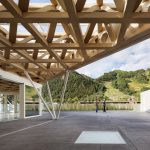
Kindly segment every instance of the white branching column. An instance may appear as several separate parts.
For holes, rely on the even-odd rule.
[[[43,105],[42,100],[39,98],[41,97],[38,98],[39,104],[39,115],[41,116],[42,115]],[[37,89],[39,90],[40,94],[42,91],[42,87]]]
[[[46,85],[47,83],[47,88],[49,96],[49,97],[51,104],[52,108],[52,112],[54,116],[55,120],[56,119],[56,115],[54,106],[52,98],[51,92],[48,81],[47,81]]]
[[[60,102],[59,106],[58,111],[57,119],[59,119],[61,108],[64,101],[64,98],[67,84],[69,75],[69,71],[67,71],[65,75],[64,81],[64,85],[62,90],[61,99],[60,97]]]
[[[27,71],[24,71],[25,74],[27,78],[28,78],[36,92],[37,92],[37,94],[41,100],[48,111],[52,117],[52,119],[56,119],[55,118],[53,114],[49,108],[49,107],[43,98],[41,94],[38,90],[34,84],[34,83],[31,78]]]
[[[19,87],[19,96],[20,110],[20,118],[23,118],[21,119],[25,118],[25,84],[20,84]]]
[[[7,95],[4,95],[4,113],[8,113],[7,100]]]
[[[14,95],[14,113],[17,113],[17,107],[18,95]]]

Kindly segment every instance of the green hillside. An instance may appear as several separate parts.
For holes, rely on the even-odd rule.
[[[69,78],[65,95],[65,100],[71,102],[78,101],[84,101],[93,99],[93,95],[96,93],[99,93],[99,96],[103,97],[103,93],[105,92],[105,88],[104,83],[100,83],[96,82],[97,81],[93,79],[84,75],[82,75],[76,72],[71,72],[69,76]],[[61,92],[63,85],[63,80],[62,78],[59,78],[49,81],[50,89],[51,87],[52,97],[53,97],[55,101],[59,100],[61,93]],[[47,90],[46,85],[43,85],[43,94],[46,99],[48,99],[47,94],[48,93]]]
[[[96,79],[93,79],[84,75],[80,74],[76,72],[71,72],[69,78],[65,95],[65,101],[72,103],[76,101],[95,101],[96,99],[101,100],[105,98],[106,99],[110,101],[126,101],[131,97],[135,99],[137,101],[139,101],[139,96],[141,91],[147,90],[150,89],[150,69],[146,70],[142,69],[140,70],[127,72],[127,71],[116,70],[108,73],[103,73],[105,74]],[[50,88],[51,86],[52,95],[55,101],[58,101],[60,97],[61,91],[63,84],[63,80],[62,78],[59,78],[49,81]],[[48,101],[47,90],[46,85],[43,85],[43,95]]]
[[[104,96],[108,98],[108,100],[113,101],[126,101],[130,96],[126,94],[125,94],[118,89],[117,89],[113,87],[111,82],[106,82],[105,85],[107,89],[104,95],[106,95]]]

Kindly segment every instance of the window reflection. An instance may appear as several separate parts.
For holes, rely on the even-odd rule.
[[[25,95],[26,93],[25,98],[25,104],[26,116],[30,116],[39,115],[39,98],[37,94],[36,93],[36,92],[33,87],[27,86],[26,84],[26,90]]]

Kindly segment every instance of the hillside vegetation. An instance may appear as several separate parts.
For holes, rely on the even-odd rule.
[[[142,69],[140,70],[127,72],[127,71],[116,70],[108,73],[103,73],[105,74],[96,79],[93,79],[84,75],[80,74],[76,72],[71,72],[69,78],[65,95],[65,101],[72,103],[76,101],[88,101],[103,100],[104,98],[110,101],[127,101],[131,97],[135,99],[137,101],[139,101],[139,98],[140,92],[150,89],[150,69],[146,70]],[[56,79],[49,81],[50,89],[51,87],[52,96],[55,101],[59,101],[63,84],[63,79],[61,78],[56,78]],[[48,102],[48,98],[46,85],[43,85],[43,95]]]

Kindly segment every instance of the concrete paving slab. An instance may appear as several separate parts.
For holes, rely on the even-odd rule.
[[[50,121],[48,113],[41,117],[29,119],[13,121],[11,122],[0,123],[0,150],[150,150],[150,117],[149,113],[142,113],[127,111],[109,111],[106,113],[100,112],[96,114],[94,111],[83,111],[79,112],[63,112],[61,116],[69,116],[59,120],[54,121]],[[126,141],[126,145],[102,144],[74,144],[74,143],[81,133],[83,131],[118,131],[124,139]],[[17,130],[19,132],[13,132]],[[12,134],[8,133],[12,132]]]

